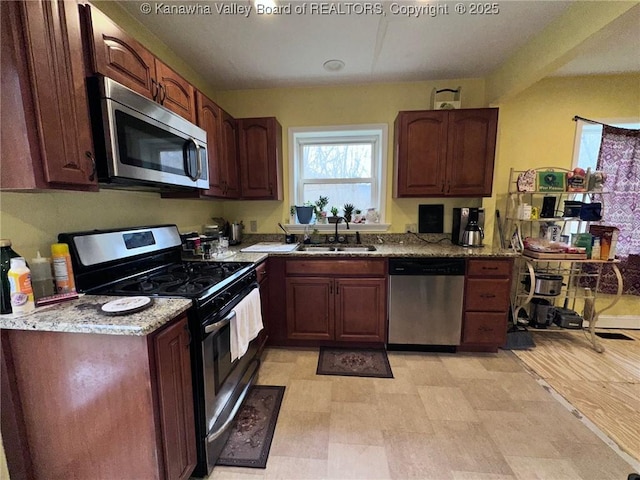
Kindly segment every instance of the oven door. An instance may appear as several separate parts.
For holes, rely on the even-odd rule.
[[[103,96],[100,103],[104,129],[108,177],[108,181],[137,182],[173,185],[205,189],[209,188],[208,175],[206,132],[195,125],[156,103],[108,79],[104,79]]]
[[[230,342],[230,328],[236,316],[233,310],[225,315],[222,319],[204,328],[204,337],[202,343],[202,353],[204,384],[204,403],[206,423],[206,431],[201,441],[205,442],[206,459],[199,459],[195,474],[205,476],[209,474],[224,447],[231,432],[230,428],[239,409],[251,386],[256,380],[260,362],[258,355],[258,342],[254,339],[249,345],[247,352],[237,360],[231,363]]]

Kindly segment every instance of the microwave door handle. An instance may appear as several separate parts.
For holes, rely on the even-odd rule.
[[[195,178],[191,173],[189,162],[189,149],[187,148],[184,149],[184,158],[185,172],[188,177],[194,182],[198,180],[200,176],[201,172],[200,153],[200,148],[197,142],[192,138],[187,139],[187,145],[191,143],[194,145],[196,153],[196,162],[197,168]]]

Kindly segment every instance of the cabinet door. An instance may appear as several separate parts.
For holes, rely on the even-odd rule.
[[[156,59],[155,62],[156,81],[158,84],[158,92],[156,96],[156,101],[172,111],[193,123],[196,122],[195,90],[191,84],[165,64]]]
[[[273,118],[246,118],[238,120],[239,157],[240,163],[242,198],[253,199],[267,199],[282,200],[282,167],[281,150],[282,132],[280,124]]]
[[[417,111],[415,112],[400,112],[395,122],[395,134],[394,197],[439,196],[444,195],[446,160],[447,138],[447,111]]]
[[[261,310],[264,329],[260,333],[260,343],[262,343],[263,338],[269,335],[269,310],[270,306],[269,301],[269,280],[267,268],[267,261],[265,261],[256,267],[256,273],[260,291]]]
[[[157,388],[165,471],[165,478],[172,479],[188,479],[195,468],[196,460],[195,427],[190,357],[190,336],[186,315],[153,337],[157,379]]]
[[[340,341],[385,342],[386,310],[386,280],[379,278],[355,278],[353,279],[339,279],[335,281],[336,329],[335,338]]]
[[[158,94],[155,69],[155,58],[150,52],[116,25],[104,14],[92,6],[86,6],[87,26],[91,40],[91,53],[93,73],[99,73],[111,78],[144,96],[154,100]]]
[[[333,293],[334,282],[331,278],[309,277],[286,278],[287,338],[291,340],[334,340],[334,297]]]
[[[85,190],[97,189],[89,115],[86,93],[79,11],[75,1],[55,1],[2,2],[2,149],[5,153],[2,159],[2,188],[40,188],[57,187]]]
[[[209,180],[210,188],[202,193],[207,196],[218,197],[224,197],[223,172],[222,159],[223,155],[222,128],[222,110],[215,103],[198,91],[196,95],[197,101],[197,125],[202,128],[207,132],[207,145]]]
[[[494,164],[497,126],[498,109],[466,109],[449,111],[447,161],[447,184],[445,188],[446,195],[453,196],[491,196]]]
[[[236,120],[222,109],[222,148],[220,154],[220,161],[221,167],[220,172],[223,189],[223,195],[227,198],[238,198],[240,195],[240,189],[238,169],[239,165],[238,155],[237,126]]]

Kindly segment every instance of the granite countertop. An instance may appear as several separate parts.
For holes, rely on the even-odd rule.
[[[32,313],[20,316],[11,314],[0,316],[0,328],[18,330],[101,334],[139,336],[148,335],[187,310],[192,304],[192,300],[175,298],[154,298],[151,306],[139,312],[125,315],[108,315],[101,312],[101,305],[121,297],[94,295],[83,295],[78,299],[61,303],[51,306],[39,307]]]

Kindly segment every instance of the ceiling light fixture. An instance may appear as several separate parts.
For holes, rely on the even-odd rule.
[[[332,59],[325,62],[324,61],[323,68],[326,70],[330,72],[337,72],[341,70],[345,67],[345,63],[341,60],[336,59]]]

